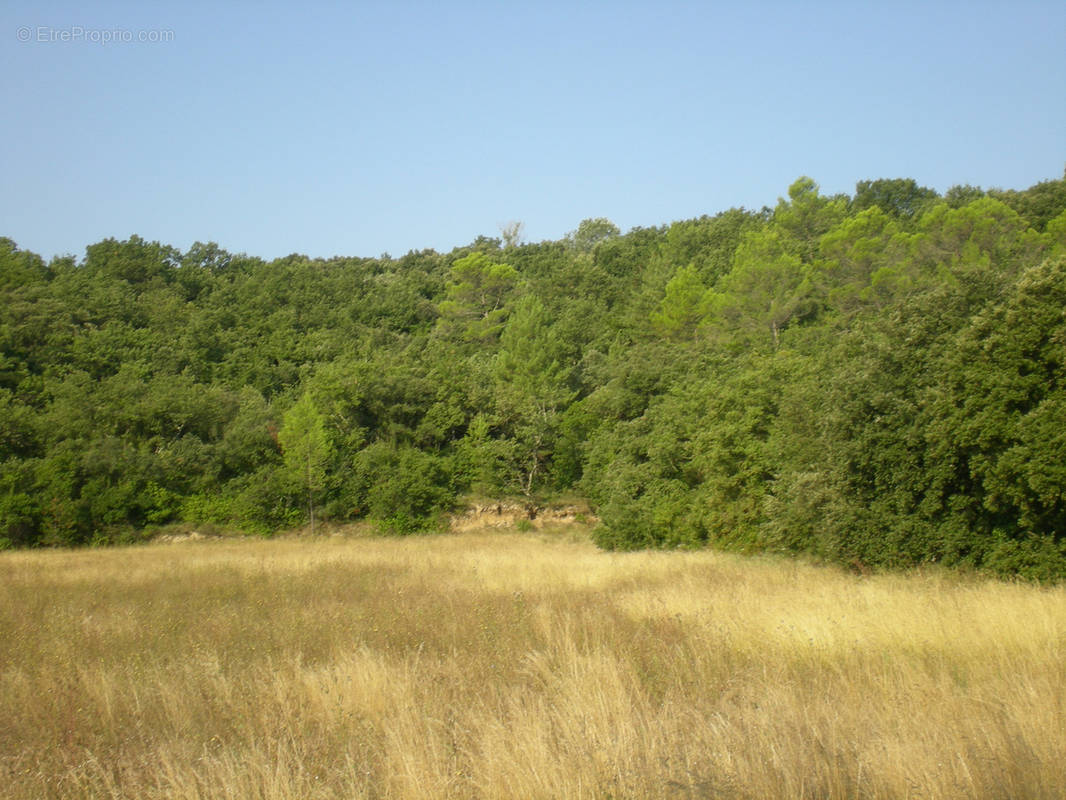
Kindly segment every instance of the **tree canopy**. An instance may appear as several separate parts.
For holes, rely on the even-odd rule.
[[[799,178],[773,208],[741,209],[624,233],[603,217],[584,220],[560,242],[523,243],[518,223],[449,253],[415,250],[403,257],[259,260],[199,242],[185,252],[135,236],[89,245],[83,258],[44,259],[0,238],[0,546],[72,545],[129,539],[168,523],[212,524],[265,532],[320,520],[370,519],[393,533],[425,529],[469,494],[520,497],[531,505],[561,494],[587,497],[601,520],[593,535],[604,548],[703,546],[806,554],[864,569],[936,563],[1048,580],[1066,577],[1066,181],[1046,180],[1022,192],[955,186],[943,196],[907,178],[859,181],[853,195],[825,196],[811,178]]]

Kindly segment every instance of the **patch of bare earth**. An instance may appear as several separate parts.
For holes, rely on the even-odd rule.
[[[594,524],[596,519],[587,506],[577,505],[569,505],[556,507],[541,507],[531,503],[527,504],[503,501],[495,503],[474,504],[462,512],[452,515],[450,519],[450,530],[459,533],[489,528],[496,529],[513,527],[523,521],[535,528],[572,524]]]

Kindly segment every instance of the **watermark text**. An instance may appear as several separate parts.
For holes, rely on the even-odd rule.
[[[174,42],[175,32],[169,29],[149,29],[103,28],[72,25],[63,27],[51,26],[19,26],[16,31],[16,37],[19,42],[36,44],[69,43],[85,43],[106,45],[115,44],[148,43],[165,43]]]

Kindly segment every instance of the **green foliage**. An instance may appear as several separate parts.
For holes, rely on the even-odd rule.
[[[708,300],[707,290],[700,278],[695,266],[691,265],[679,269],[666,285],[664,298],[658,310],[651,315],[651,322],[655,329],[672,338],[687,338],[693,335],[698,325],[707,312]]]
[[[147,242],[134,234],[129,240],[120,242],[112,238],[88,247],[83,268],[88,273],[106,276],[131,284],[144,284],[154,279],[167,282],[173,279],[175,269],[181,261],[180,253],[172,247],[164,246],[157,242]]]
[[[620,235],[620,229],[606,218],[584,219],[575,231],[568,235],[568,239],[579,252],[591,252],[598,244]]]
[[[456,463],[461,482],[476,493],[490,496],[502,487],[508,486],[510,467],[513,457],[514,446],[506,440],[494,436],[490,419],[484,414],[479,414],[471,420],[465,435],[456,447]]]
[[[667,229],[661,251],[666,261],[672,264],[694,266],[702,284],[713,285],[730,269],[735,251],[746,233],[757,230],[765,223],[764,216],[735,208],[712,217],[705,216],[694,220],[675,222]]]
[[[1062,179],[1045,181],[1023,191],[994,192],[994,194],[1018,213],[1030,227],[1038,231],[1044,231],[1051,220],[1061,215],[1066,209],[1066,173]]]
[[[790,246],[789,239],[773,230],[748,234],[736,251],[733,268],[707,296],[703,302],[706,310],[707,331],[717,342],[730,344],[734,348],[777,349],[782,332],[790,325],[815,313],[817,305],[809,270]]]
[[[852,205],[853,210],[858,212],[875,207],[886,214],[897,218],[908,219],[920,217],[925,210],[938,199],[939,195],[935,190],[920,186],[912,179],[881,179],[873,181],[861,181],[857,183]]]
[[[807,262],[813,259],[819,238],[845,217],[849,203],[846,197],[828,198],[820,194],[818,184],[808,177],[800,177],[789,188],[789,199],[780,198],[773,215],[773,227],[780,233],[782,242],[788,242],[787,250]]]
[[[324,420],[309,393],[304,393],[298,401],[284,414],[282,426],[278,433],[278,440],[284,456],[284,466],[290,480],[306,494],[311,528],[313,533],[315,526],[315,501],[325,487],[328,465],[332,458],[332,444],[327,435]]]
[[[300,492],[294,491],[290,477],[282,470],[271,467],[265,467],[230,480],[222,490],[207,489],[184,497],[180,515],[181,519],[193,523],[218,525],[224,528],[264,534],[298,525],[306,520],[306,497]]]
[[[493,369],[496,389],[497,423],[511,441],[509,470],[518,489],[530,498],[546,477],[558,432],[560,415],[576,395],[570,386],[572,367],[566,363],[566,346],[556,335],[546,308],[536,296],[530,295],[518,301],[503,333]]]
[[[930,454],[939,461],[954,465],[954,472],[935,484],[936,491],[926,503],[940,513],[986,533],[989,538],[969,545],[969,560],[978,563],[1003,561],[1005,553],[1023,549],[1028,553],[1061,553],[1066,535],[1066,435],[1063,424],[1066,405],[1066,257],[1042,262],[1022,273],[1007,300],[996,304],[961,331],[954,345],[940,360],[942,378],[929,405]],[[1049,565],[1034,565],[1025,569],[1025,574]]]
[[[11,462],[3,462],[0,466],[0,539],[4,543],[0,549],[33,544],[35,531],[38,526],[39,509],[33,498],[25,489],[28,483],[23,474],[27,471],[25,466]]]
[[[456,496],[451,482],[453,467],[450,459],[439,457],[411,447],[396,447],[380,441],[364,449],[355,457],[351,470],[352,494],[361,499],[366,516],[376,521],[381,529],[389,533],[406,534],[430,529],[436,526],[438,516],[450,507]]]
[[[554,492],[582,492],[603,521],[593,536],[605,548],[714,546],[802,553],[863,569],[937,563],[1050,581],[1066,576],[1066,398],[1063,393],[1066,358],[1066,180],[1046,181],[1021,192],[954,187],[943,197],[907,178],[860,181],[853,197],[824,197],[813,180],[801,177],[773,209],[732,211],[627,232],[602,218],[585,220],[562,241],[522,244],[514,229],[445,254],[426,250],[392,257],[312,259],[296,254],[266,262],[197,242],[186,253],[135,237],[90,245],[85,258],[44,260],[0,238],[0,546],[71,545],[136,539],[146,529],[175,522],[268,532],[319,518],[373,520],[382,530],[404,533],[436,527],[459,494],[523,496],[533,505]]]
[[[48,280],[50,276],[49,271],[40,257],[35,254],[21,251],[15,242],[5,237],[0,237],[0,288],[10,291],[14,288],[28,286]]]
[[[439,307],[442,320],[449,323],[463,339],[471,341],[484,341],[496,337],[502,328],[508,313],[506,302],[517,282],[518,274],[510,265],[491,261],[484,253],[476,252],[457,260],[452,265],[450,279],[446,287],[446,298]]]

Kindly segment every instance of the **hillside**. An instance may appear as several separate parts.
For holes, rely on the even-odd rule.
[[[0,239],[0,545],[18,547],[130,540],[178,520],[267,532],[320,520],[371,519],[386,531],[406,533],[431,527],[464,496],[522,498],[531,505],[561,495],[585,497],[601,521],[593,536],[602,548],[681,546],[806,553],[863,570],[934,562],[1040,579],[1066,576],[1066,180],[1049,180],[1021,192],[955,187],[942,196],[907,179],[862,181],[852,196],[824,196],[813,181],[802,177],[772,209],[740,210],[624,233],[606,219],[587,220],[560,242],[521,243],[511,228],[503,240],[483,237],[449,253],[314,260],[296,254],[267,262],[198,243],[186,252],[135,236],[89,245],[83,258],[43,259]]]

